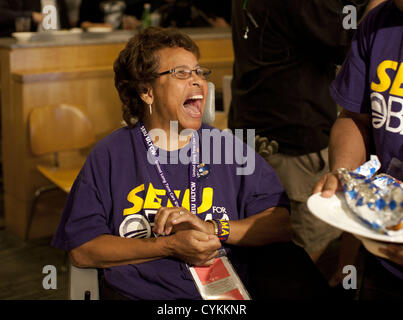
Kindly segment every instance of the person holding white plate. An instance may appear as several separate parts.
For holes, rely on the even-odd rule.
[[[376,153],[381,163],[381,172],[392,173],[391,163],[400,163],[403,159],[403,51],[403,0],[388,0],[372,10],[360,25],[353,40],[350,52],[341,70],[331,88],[332,97],[343,109],[332,129],[329,149],[330,173],[324,175],[314,188],[314,193],[321,192],[323,197],[330,197],[341,188],[335,171],[339,168],[354,169],[366,161],[370,153]],[[366,299],[381,298],[394,298],[403,299],[403,245],[390,245],[380,251],[389,258],[386,260],[375,258],[371,255],[366,263],[365,272],[360,298]],[[398,174],[394,168],[393,175],[398,179]],[[399,170],[403,171],[402,163]]]

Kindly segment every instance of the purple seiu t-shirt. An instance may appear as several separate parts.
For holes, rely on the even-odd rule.
[[[381,171],[386,173],[393,158],[403,161],[403,12],[398,9],[393,1],[389,0],[372,10],[360,25],[352,42],[351,50],[330,90],[332,96],[339,105],[352,112],[371,114],[372,118],[372,133],[376,151],[381,163]],[[384,265],[388,265],[388,270],[395,274],[402,274],[403,266],[393,265],[399,271],[391,271],[390,262],[380,259]]]
[[[372,114],[372,130],[376,151],[382,165],[381,171],[386,172],[393,157],[403,161],[403,14],[392,1],[387,1],[371,11],[360,25],[352,42],[351,50],[331,88],[331,95],[339,105],[352,112]]]
[[[173,206],[165,190],[155,169],[147,160],[147,154],[138,123],[133,129],[123,128],[116,131],[101,141],[94,147],[73,186],[52,245],[65,250],[71,250],[103,234],[110,234],[123,237],[140,238],[152,237],[152,223],[154,215],[161,206]],[[253,152],[255,162],[253,173],[249,175],[237,175],[235,171],[241,167],[234,157],[234,164],[225,164],[224,153],[229,151],[224,148],[225,139],[221,139],[219,151],[223,157],[218,164],[213,164],[214,151],[213,138],[210,142],[211,157],[210,174],[198,180],[198,217],[204,220],[213,218],[235,220],[246,218],[275,206],[289,207],[288,199],[274,170],[259,156]],[[169,257],[139,264],[119,266],[104,269],[105,280],[123,295],[133,299],[201,299],[185,263]],[[181,205],[189,210],[189,165],[176,161],[177,164],[162,164],[167,180],[177,196]],[[179,154],[175,152],[160,153],[160,162],[169,159],[169,163],[175,162]],[[202,140],[200,145],[207,150],[201,129],[197,131]],[[247,148],[246,144],[242,144],[241,150]],[[204,125],[203,130],[212,128]],[[234,137],[228,133],[226,137]]]

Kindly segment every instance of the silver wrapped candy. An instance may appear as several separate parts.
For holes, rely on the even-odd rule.
[[[393,235],[397,232],[403,232],[403,230],[399,231],[392,230],[403,221],[403,188],[402,183],[391,176],[384,174],[374,175],[380,169],[380,163],[376,156],[372,156],[370,161],[367,162],[353,171],[342,168],[337,171],[343,188],[347,204],[358,219],[372,229],[383,234]]]

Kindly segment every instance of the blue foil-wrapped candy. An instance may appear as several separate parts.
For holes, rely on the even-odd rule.
[[[381,166],[377,156],[371,156],[371,160],[365,163],[353,171],[342,168],[337,170],[344,191],[346,202],[356,217],[372,229],[383,234],[394,235],[399,229],[403,228],[403,186],[401,182],[391,176],[384,174],[375,175]],[[399,231],[403,232],[403,229]]]

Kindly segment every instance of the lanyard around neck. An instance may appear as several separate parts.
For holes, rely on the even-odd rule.
[[[152,164],[155,169],[160,180],[166,191],[169,198],[174,206],[180,207],[179,201],[176,195],[170,185],[165,174],[165,173],[157,156],[156,149],[143,123],[140,123],[140,130],[142,134],[143,141],[145,145],[147,152],[151,159]],[[197,171],[198,161],[197,140],[194,134],[192,134],[191,139],[191,161],[189,167],[189,198],[190,210],[188,210],[194,214],[197,214]]]

